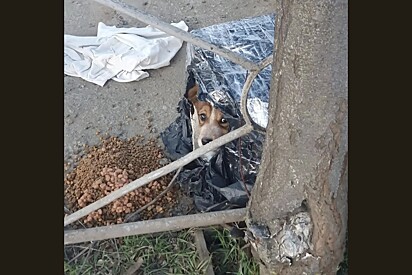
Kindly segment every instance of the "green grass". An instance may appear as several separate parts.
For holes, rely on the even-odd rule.
[[[87,245],[66,247],[66,249],[77,249],[81,251],[87,249],[88,252],[72,260],[65,259],[64,268],[65,274],[69,275],[88,274],[122,274],[139,258],[143,258],[143,263],[139,270],[139,274],[203,274],[207,266],[208,262],[201,262],[198,257],[191,232],[192,231],[181,231],[176,234],[166,233],[155,237],[145,236],[134,236],[104,241],[101,241],[96,245],[98,248],[87,248]]]
[[[212,254],[212,260],[214,271],[216,275],[230,274],[245,275],[259,275],[259,265],[250,257],[246,251],[242,248],[245,244],[243,240],[232,238],[229,233],[228,229],[213,229],[211,233],[212,244],[209,250]]]
[[[137,274],[151,275],[168,274],[180,274],[199,275],[204,273],[211,259],[203,262],[199,259],[191,230],[185,230],[174,233],[165,233],[154,236],[144,235],[94,242],[93,245],[85,244],[66,246],[65,251],[64,271],[66,275],[95,274],[123,274],[139,257],[144,261]],[[241,240],[231,238],[227,230],[217,229],[212,229],[210,234],[213,243],[209,249],[214,269],[216,275],[224,274],[253,275],[259,275],[258,267],[241,247]]]

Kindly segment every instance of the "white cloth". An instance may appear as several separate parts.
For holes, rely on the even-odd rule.
[[[182,46],[182,40],[167,34],[149,25],[144,28],[117,28],[114,26],[107,26],[102,22],[98,23],[97,37],[87,36],[83,37],[68,35],[64,35],[64,74],[79,77],[103,87],[107,80],[112,79],[119,82],[127,82],[140,80],[149,76],[149,74],[142,70],[155,69],[169,65],[171,60]],[[184,21],[170,24],[187,32],[188,27]]]

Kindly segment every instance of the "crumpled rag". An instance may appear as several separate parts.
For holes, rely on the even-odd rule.
[[[64,35],[64,73],[71,76],[80,77],[88,81],[96,84],[102,86],[110,79],[120,82],[128,82],[142,80],[150,75],[144,70],[161,68],[169,65],[171,60],[182,46],[183,42],[182,40],[167,34],[149,25],[143,28],[117,28],[114,26],[107,26],[101,22],[98,25],[97,36],[82,36]],[[181,29],[187,31],[188,27],[184,21],[170,24]]]

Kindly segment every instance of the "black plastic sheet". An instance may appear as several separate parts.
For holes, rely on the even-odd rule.
[[[214,157],[208,161],[199,158],[183,168],[178,177],[178,182],[194,199],[196,207],[201,211],[209,211],[240,207],[245,207],[248,200],[248,195],[245,188],[250,192],[254,184],[260,163],[264,136],[261,132],[253,132],[229,143],[222,147]],[[244,125],[243,117],[240,111],[240,99],[243,86],[247,76],[247,71],[242,67],[210,51],[188,44],[187,69],[187,82],[186,93],[196,82],[199,86],[199,100],[213,102],[214,106],[220,109],[229,123],[231,131]],[[273,53],[275,15],[266,15],[225,23],[191,31],[194,35],[219,46],[233,51],[254,62],[261,61]],[[179,103],[178,110],[180,115],[161,135],[167,155],[170,159],[175,160],[193,151],[192,138],[192,130],[190,117],[193,107],[185,96]],[[271,65],[261,71],[253,83],[249,92],[247,103],[247,108],[253,122],[263,128],[267,126],[267,108],[268,104],[271,74]]]

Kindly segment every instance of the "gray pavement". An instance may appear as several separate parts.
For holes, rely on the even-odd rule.
[[[185,80],[186,42],[182,48],[172,60],[170,66],[155,70],[149,70],[150,77],[139,81],[126,83],[120,83],[110,80],[102,87],[86,81],[80,78],[68,76],[64,76],[64,153],[65,161],[70,162],[80,153],[84,143],[92,146],[98,144],[99,140],[97,132],[105,133],[126,138],[141,134],[146,137],[157,137],[178,115],[176,108],[178,102],[184,94]],[[201,0],[142,0],[125,0],[123,1],[155,16],[168,23],[184,20],[189,27],[189,30],[248,17],[272,13],[274,9],[271,1],[257,0],[229,0],[223,1]],[[137,20],[122,14],[89,0],[64,0],[64,33],[74,35],[96,35],[98,22],[119,27],[144,27],[145,25]]]

